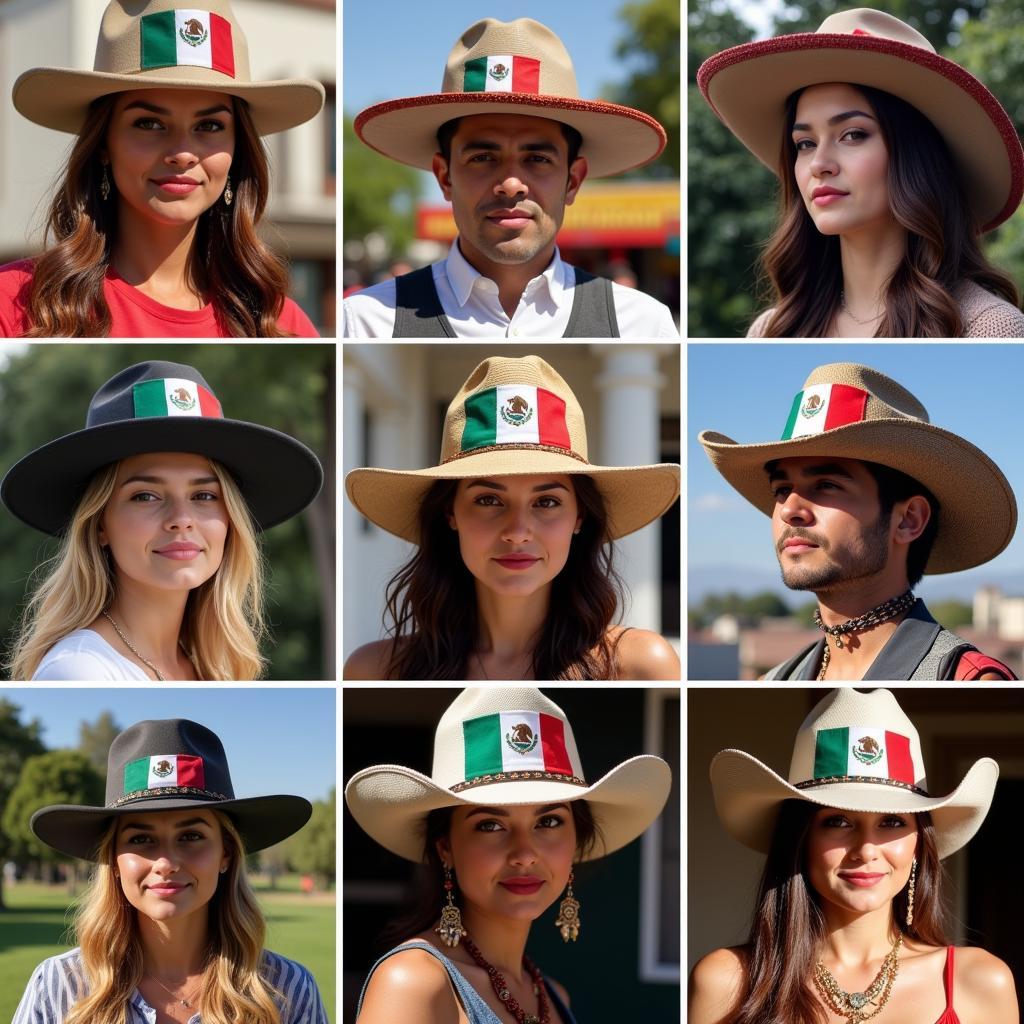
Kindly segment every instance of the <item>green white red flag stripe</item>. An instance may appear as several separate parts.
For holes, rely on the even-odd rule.
[[[492,92],[539,93],[539,82],[540,60],[514,55],[498,55],[475,58],[466,62],[464,66],[464,92]]]
[[[468,720],[463,723],[466,782],[484,775],[517,771],[538,771],[573,776],[574,772],[566,749],[563,720],[553,716],[531,711],[503,712]]]
[[[193,381],[167,378],[145,381],[133,386],[133,397],[135,418],[143,418],[171,416],[224,418],[220,403],[210,391]]]
[[[868,392],[854,386],[842,384],[821,384],[809,387],[797,394],[793,401],[782,440],[818,434],[849,424],[864,421]]]
[[[176,754],[165,754],[140,758],[127,763],[124,769],[124,790],[125,794],[148,789],[171,787],[190,787],[200,789],[205,789],[205,776],[203,760],[200,756]]]
[[[510,443],[542,445],[570,449],[570,441],[565,418],[566,406],[564,400],[547,390],[529,385],[500,385],[472,395],[465,403],[466,420],[461,441],[461,450],[465,452],[480,448]]]
[[[235,72],[231,23],[224,18],[209,11],[193,9],[179,9],[154,13],[141,17],[141,70],[178,66],[191,66],[209,68],[234,78]]]
[[[814,771],[814,779],[838,776],[855,776],[884,778],[913,785],[916,781],[908,737],[872,725],[863,725],[823,730],[816,732]]]

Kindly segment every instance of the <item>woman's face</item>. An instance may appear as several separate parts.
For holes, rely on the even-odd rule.
[[[806,862],[810,883],[825,902],[848,912],[866,913],[887,905],[907,885],[917,846],[917,829],[914,814],[883,814],[822,808],[812,819],[806,847]]]
[[[462,560],[478,582],[498,593],[513,596],[527,596],[548,585],[563,568],[568,558],[573,535],[582,522],[571,477],[559,474],[503,476],[459,480],[448,524],[457,531]]]
[[[864,94],[851,85],[832,83],[812,86],[804,90],[798,100],[792,138],[796,151],[794,173],[797,186],[807,210],[818,231],[827,235],[842,235],[891,227],[895,222],[890,207],[888,189],[888,151],[873,109]]]
[[[233,100],[228,94],[187,89],[148,89],[121,93],[116,100],[106,138],[104,158],[120,203],[136,213],[166,225],[190,224],[218,201],[225,189],[235,147],[235,125]]]
[[[99,542],[110,549],[119,582],[129,581],[158,590],[191,590],[210,579],[221,565],[229,529],[229,518],[220,484],[207,457],[189,453],[149,453],[125,458],[119,465],[112,495],[100,519]]]
[[[115,872],[128,902],[141,914],[154,921],[165,921],[186,916],[206,907],[216,890],[220,874],[227,869],[230,859],[225,849],[221,827],[211,811],[187,808],[178,810],[124,815],[118,823],[115,841]]]
[[[496,807],[459,807],[453,813],[448,839],[438,840],[438,851],[443,861],[453,868],[462,897],[482,912],[524,920],[534,920],[562,894],[571,871],[576,850],[576,828],[570,806],[565,803]]]

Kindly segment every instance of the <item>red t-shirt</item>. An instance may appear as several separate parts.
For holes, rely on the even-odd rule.
[[[198,310],[184,310],[166,306],[156,301],[122,279],[111,268],[104,281],[104,296],[111,313],[110,336],[134,338],[199,337],[224,337],[211,303]],[[0,267],[0,337],[22,337],[29,328],[26,312],[28,289],[32,278],[33,261],[22,260]],[[282,330],[297,337],[319,337],[318,333],[306,315],[293,300],[287,297],[277,324]]]

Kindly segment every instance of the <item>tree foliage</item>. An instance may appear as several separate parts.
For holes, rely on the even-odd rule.
[[[0,697],[0,812],[6,806],[16,786],[24,764],[27,759],[44,752],[45,748],[40,738],[42,725],[37,719],[27,724],[20,721],[20,709],[8,700]],[[0,821],[0,868],[10,852],[11,843]],[[4,875],[0,869],[0,910],[4,909],[2,885]]]
[[[122,730],[110,711],[103,711],[93,723],[82,721],[79,727],[79,740],[78,751],[83,754],[105,782],[108,756],[112,742]]]
[[[765,618],[789,617],[793,611],[780,596],[770,590],[747,596],[731,591],[724,594],[708,594],[698,605],[690,605],[690,625],[695,628],[705,628],[722,615],[732,615],[745,624],[753,624]]]
[[[336,789],[332,787],[328,800],[314,802],[312,816],[308,824],[288,841],[287,852],[289,862],[295,871],[320,877],[330,885],[334,885],[336,865]]]

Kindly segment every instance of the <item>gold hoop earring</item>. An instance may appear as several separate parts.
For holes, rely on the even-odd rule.
[[[447,895],[447,902],[442,908],[440,922],[435,931],[446,945],[452,948],[458,946],[461,938],[467,934],[462,925],[460,908],[454,903],[453,894],[454,885],[450,867],[445,863],[444,868],[445,877],[444,888]]]
[[[230,207],[233,201],[234,195],[231,186],[231,182],[230,175],[228,175],[225,189],[223,195],[224,202],[226,206]]]
[[[573,889],[574,873],[570,872],[565,895],[559,904],[559,912],[554,925],[559,929],[564,942],[576,941],[580,930],[580,920],[579,916],[580,904],[578,900],[574,898]]]
[[[906,924],[908,928],[912,927],[917,865],[916,856],[912,862],[912,866],[909,879],[907,908],[906,917]]]

